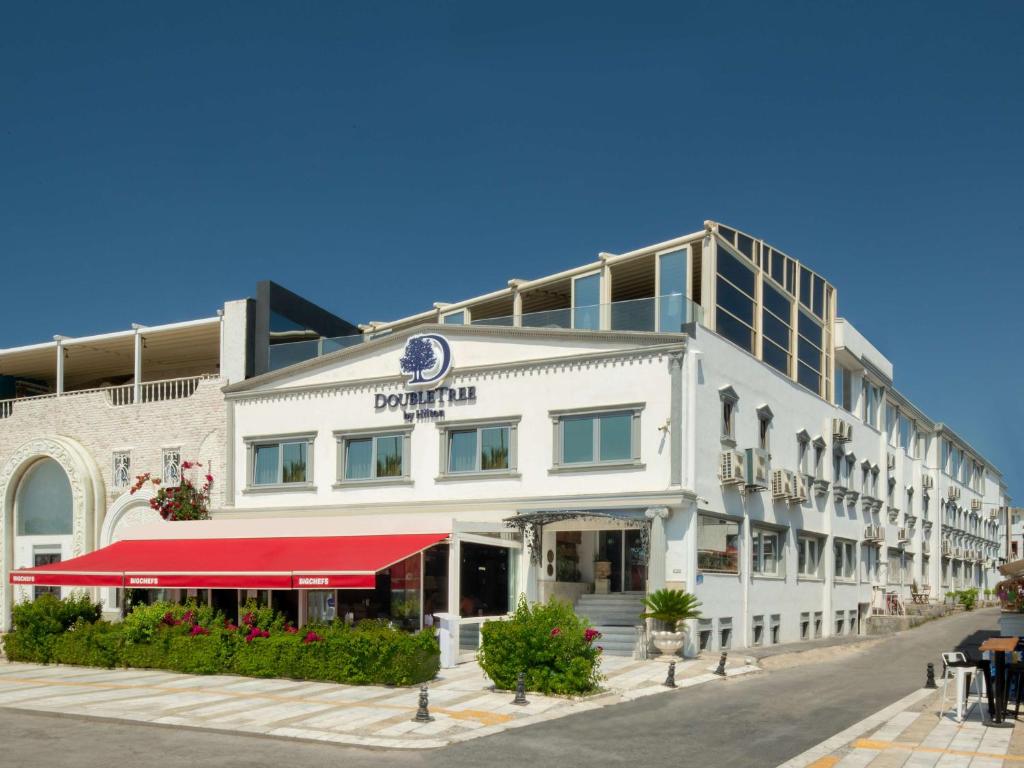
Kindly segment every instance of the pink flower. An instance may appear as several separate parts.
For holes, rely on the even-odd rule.
[[[225,629],[228,631],[236,631],[239,627],[229,620],[225,622]]]
[[[323,638],[313,631],[308,631],[303,640],[304,644],[309,644],[315,642],[321,641]]]
[[[255,623],[254,615],[251,611],[243,616],[242,620],[243,624],[253,626]]]
[[[186,470],[191,469],[193,465],[191,462],[187,461],[183,461],[181,464],[181,470]]]
[[[298,629],[290,624],[289,625],[285,627],[285,631],[290,634],[296,634],[298,631]]]
[[[199,625],[194,625],[191,630],[190,635],[194,637],[198,635],[208,635],[209,631],[201,626]]]
[[[551,638],[558,637],[561,633],[561,632],[560,628],[556,627],[551,630],[550,635]]]
[[[193,623],[194,619],[194,615],[193,611],[189,610],[183,616],[181,620],[184,623]]]
[[[204,476],[207,483],[212,483],[214,479],[212,475],[213,474],[208,474]]]
[[[593,628],[588,628],[585,630],[584,637],[586,642],[589,643],[593,642],[595,639],[599,639],[602,635],[599,631]]]

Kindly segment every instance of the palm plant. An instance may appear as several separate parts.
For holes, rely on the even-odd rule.
[[[666,589],[662,588],[645,597],[643,602],[647,611],[641,614],[641,618],[658,620],[668,626],[674,632],[680,622],[693,619],[699,619],[702,615],[698,609],[702,605],[693,594],[680,590]]]

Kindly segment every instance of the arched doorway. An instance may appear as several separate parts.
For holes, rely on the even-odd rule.
[[[70,481],[62,466],[52,458],[46,457],[33,462],[27,469],[15,488],[14,521],[14,568],[38,566],[60,561],[72,557],[72,541],[74,521],[74,504]],[[34,586],[28,598],[33,600],[46,592],[61,596],[61,587]]]
[[[97,463],[80,443],[70,438],[55,435],[32,439],[18,447],[0,468],[0,630],[7,631],[11,625],[11,607],[14,601],[33,599],[33,590],[27,585],[12,586],[7,582],[11,569],[33,566],[36,554],[70,559],[95,548],[105,503],[104,483]],[[70,531],[67,522],[69,507],[71,518]]]

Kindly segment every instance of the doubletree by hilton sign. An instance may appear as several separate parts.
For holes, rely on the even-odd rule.
[[[405,422],[422,421],[445,418],[445,405],[476,401],[476,386],[449,387],[442,384],[452,368],[452,356],[451,347],[446,337],[431,333],[409,337],[399,362],[400,369],[408,378],[406,386],[409,391],[399,394],[374,393],[374,409],[401,409]]]

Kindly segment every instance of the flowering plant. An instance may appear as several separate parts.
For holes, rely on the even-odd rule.
[[[321,636],[314,631],[308,631],[305,636],[303,640],[303,644],[308,644],[320,641],[323,639]]]
[[[198,635],[209,635],[209,630],[197,624],[193,625],[190,631],[190,636],[194,637]]]
[[[203,477],[203,483],[197,486],[186,473],[189,470],[201,468],[202,464],[198,462],[183,461],[181,465],[180,484],[176,487],[165,487],[160,479],[147,472],[138,476],[130,491],[133,495],[148,483],[157,489],[155,497],[149,501],[150,507],[159,513],[163,519],[171,521],[209,519],[210,492],[214,479],[212,474],[206,473]]]

